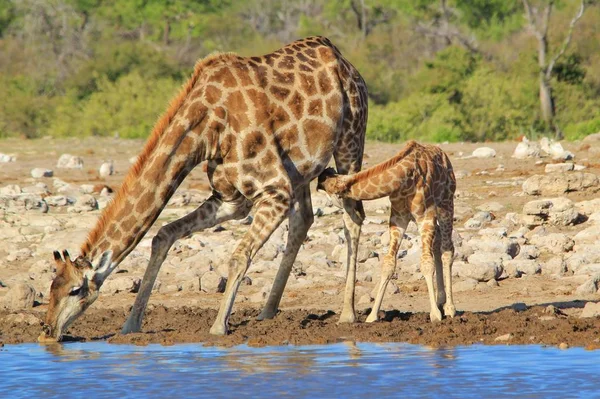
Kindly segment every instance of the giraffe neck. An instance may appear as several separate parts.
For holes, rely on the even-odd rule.
[[[345,188],[344,197],[357,200],[368,200],[375,199],[387,196],[400,189],[401,186],[410,176],[411,165],[415,163],[414,157],[414,153],[418,146],[416,142],[410,141],[398,154],[386,161],[376,165],[370,168],[349,176],[338,175],[338,178],[343,179]]]
[[[183,180],[201,159],[181,160],[169,155],[170,149],[159,146],[144,161],[141,165],[134,166],[113,200],[105,210],[94,228],[89,235],[81,250],[82,255],[94,259],[109,249],[113,252],[113,264],[118,264],[131,252],[148,231],[158,217],[177,188]]]

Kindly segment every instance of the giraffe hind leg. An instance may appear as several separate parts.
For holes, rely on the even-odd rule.
[[[297,211],[290,215],[290,223],[286,247],[282,261],[276,276],[268,299],[263,310],[257,318],[258,320],[271,319],[276,315],[282,295],[298,252],[307,235],[307,233],[314,220],[310,192],[310,187],[307,185],[296,191],[294,200],[298,207]]]

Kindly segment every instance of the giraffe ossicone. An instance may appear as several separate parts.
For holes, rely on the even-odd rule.
[[[205,160],[213,194],[193,212],[161,228],[153,239],[150,259],[129,318],[123,328],[122,333],[139,331],[146,306],[159,270],[170,248],[176,240],[228,220],[245,218],[253,208],[254,217],[249,229],[234,251],[229,262],[228,281],[218,314],[211,330],[214,334],[226,334],[230,314],[238,287],[253,257],[293,207],[286,249],[269,297],[260,318],[269,318],[275,315],[295,258],[313,220],[309,183],[320,174],[333,158],[339,173],[357,173],[361,168],[367,115],[367,89],[362,77],[329,40],[323,37],[310,37],[292,43],[272,53],[259,57],[241,57],[231,53],[211,55],[197,62],[191,77],[156,124],[144,147],[112,201],[102,214],[82,246],[78,262],[88,268],[61,267],[52,283],[42,340],[60,339],[70,324],[97,298],[99,287],[92,282],[75,296],[69,294],[81,284],[84,270],[89,272],[92,260],[111,250],[110,263],[99,276],[105,279],[136,246],[148,231],[179,185],[195,166]],[[348,246],[348,275],[341,320],[354,321],[354,288],[357,248],[364,212],[360,201],[344,200],[344,220]]]
[[[386,288],[395,271],[398,253],[406,228],[411,220],[417,223],[421,238],[421,251],[420,267],[426,281],[431,306],[430,317],[432,321],[440,321],[442,317],[441,308],[446,316],[453,317],[456,312],[452,292],[452,265],[454,254],[452,238],[456,181],[451,163],[447,155],[437,146],[420,144],[410,140],[400,152],[388,160],[355,174],[347,175],[337,175],[333,169],[327,168],[318,178],[318,189],[324,190],[330,195],[357,200],[371,200],[389,196],[391,204],[389,227],[390,240],[389,249],[383,260],[381,277],[373,307],[366,321],[371,322],[378,320],[378,315]],[[433,279],[434,273],[437,279],[435,285]]]

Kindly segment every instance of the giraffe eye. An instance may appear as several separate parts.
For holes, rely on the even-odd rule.
[[[80,286],[78,287],[74,287],[70,290],[69,294],[70,296],[74,296],[79,295],[80,291],[81,291],[81,287]]]

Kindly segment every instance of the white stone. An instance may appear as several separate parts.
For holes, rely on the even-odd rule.
[[[509,255],[501,253],[491,253],[479,252],[469,256],[468,259],[468,264],[465,264],[457,270],[459,277],[466,277],[480,281],[486,282],[490,280],[499,278],[503,271],[503,261],[511,259]]]
[[[525,204],[522,212],[526,215],[522,217],[523,223],[531,227],[547,223],[564,226],[575,224],[580,220],[580,216],[573,203],[570,199],[564,197],[545,199],[531,201]]]
[[[575,170],[574,169],[574,164],[572,163],[559,163],[555,164],[547,164],[545,167],[545,173],[562,173]]]
[[[0,188],[0,195],[7,196],[17,195],[22,193],[22,190],[20,186],[15,184],[11,184]]]
[[[512,157],[517,159],[538,158],[540,155],[540,145],[534,142],[531,142],[525,138],[523,138],[523,141],[518,144],[513,153]]]
[[[489,147],[479,147],[473,151],[471,156],[477,158],[483,159],[492,158],[496,156],[496,151],[493,149]]]
[[[534,175],[527,179],[523,184],[522,188],[525,193],[529,195],[560,195],[572,191],[597,191],[599,184],[598,176],[593,173],[575,172],[562,174],[554,173],[543,175]]]
[[[7,154],[0,153],[0,163],[16,162],[16,156]]]
[[[530,243],[537,246],[542,248],[551,253],[557,254],[561,254],[572,250],[574,245],[573,239],[566,235],[562,233],[551,233],[553,234],[541,235],[535,235],[530,239]]]
[[[23,283],[17,283],[11,287],[3,299],[3,304],[8,310],[15,311],[32,308],[33,307],[36,293],[33,287],[27,284]]]
[[[585,318],[596,317],[600,316],[600,303],[588,302],[585,305],[583,310],[580,316],[580,318]]]
[[[565,261],[562,256],[556,256],[546,261],[542,268],[542,272],[545,274],[549,274],[560,275],[564,274],[567,270],[567,266]]]
[[[82,169],[84,164],[83,160],[81,157],[68,154],[62,154],[59,159],[56,166],[59,168]]]
[[[539,262],[535,260],[527,259],[521,259],[517,260],[509,260],[504,262],[503,265],[504,268],[507,273],[512,276],[518,276],[522,274],[531,275],[537,274],[541,273],[542,268]]]
[[[31,175],[33,178],[52,177],[53,175],[53,171],[49,169],[41,168],[35,168],[31,170]]]
[[[130,276],[121,276],[117,275],[110,278],[105,281],[100,290],[102,293],[115,294],[121,292],[128,292],[133,293],[137,292],[139,288],[141,283],[141,279]]]
[[[205,292],[210,293],[220,293],[224,292],[227,281],[227,278],[221,276],[218,272],[214,271],[210,271],[204,274],[203,274],[200,280],[200,289]]]
[[[101,177],[106,177],[110,176],[114,174],[114,164],[112,160],[110,160],[110,161],[102,163],[99,169],[99,173]]]

